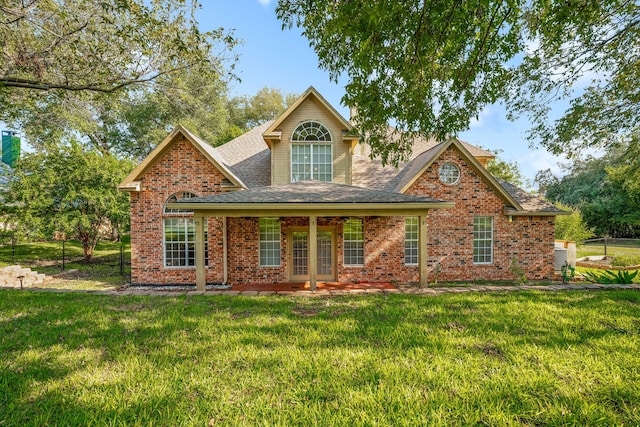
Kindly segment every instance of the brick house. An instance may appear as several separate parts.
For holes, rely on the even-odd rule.
[[[131,194],[132,284],[195,284],[203,290],[206,283],[273,283],[309,281],[313,290],[317,281],[394,281],[411,282],[483,280],[514,280],[512,265],[516,263],[530,281],[553,278],[555,216],[565,212],[491,175],[485,167],[493,154],[453,138],[443,142],[416,139],[411,159],[395,168],[370,157],[368,147],[360,143],[352,127],[314,88],[310,88],[280,116],[215,149],[181,126],[176,128],[132,172],[118,188]]]

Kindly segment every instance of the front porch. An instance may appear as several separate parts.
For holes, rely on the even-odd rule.
[[[168,208],[193,211],[195,228],[195,279],[198,291],[205,290],[207,270],[205,266],[205,224],[208,217],[222,217],[222,251],[223,283],[241,284],[228,279],[230,270],[234,269],[250,273],[249,279],[243,283],[262,282],[272,278],[273,283],[290,282],[287,287],[306,282],[312,292],[322,283],[355,282],[384,282],[394,277],[392,270],[374,280],[368,273],[372,270],[386,269],[383,260],[388,260],[386,236],[382,228],[369,235],[364,230],[357,248],[350,247],[354,257],[347,262],[346,239],[340,254],[336,250],[336,225],[326,221],[331,218],[339,219],[338,228],[343,227],[346,220],[359,218],[362,228],[362,218],[416,217],[416,255],[412,262],[418,274],[418,282],[425,287],[428,282],[427,221],[429,210],[452,207],[453,203],[422,196],[409,195],[316,181],[305,181],[285,185],[260,188],[179,200],[168,204]],[[234,232],[228,229],[230,219],[241,221],[264,219],[274,221],[273,227],[265,223],[265,230],[256,234],[257,228],[239,229]],[[376,246],[371,246],[368,261],[362,261],[364,239],[377,242]],[[271,256],[262,257],[262,243],[279,247]],[[344,271],[355,266],[361,275],[350,276]],[[404,248],[394,252],[395,257],[404,257]],[[265,269],[271,268],[280,276],[272,277]],[[289,224],[291,218],[299,218],[300,224]],[[258,262],[254,258],[258,251],[261,255]],[[279,226],[284,220],[286,227]],[[260,268],[260,279],[256,274]]]

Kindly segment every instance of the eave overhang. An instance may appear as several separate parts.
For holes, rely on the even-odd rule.
[[[140,192],[141,190],[141,182],[139,181],[130,181],[132,182],[127,182],[122,184],[118,186],[118,190],[126,192]]]
[[[455,147],[469,163],[478,175],[484,178],[485,182],[493,189],[495,193],[511,206],[512,206],[519,212],[525,211],[518,201],[506,191],[486,169],[464,146],[458,139],[453,137],[448,139],[445,143],[441,144],[437,152],[433,155],[430,158],[414,176],[399,189],[400,193],[405,193],[430,166],[435,160],[441,156],[443,152],[451,146]]]
[[[505,206],[504,213],[507,216],[549,216],[570,215],[572,212],[563,210],[553,211],[533,211],[527,210],[519,211]]]
[[[264,217],[273,216],[282,217],[317,216],[338,217],[353,216],[416,216],[423,215],[431,209],[453,208],[455,203],[444,202],[418,203],[276,203],[268,204],[246,203],[227,204],[209,203],[182,203],[178,202],[166,204],[169,209],[191,210],[196,214],[207,216],[248,217]]]
[[[429,209],[452,208],[454,203],[424,196],[410,195],[364,188],[340,184],[315,181],[304,181],[284,185],[264,187],[181,200],[168,204],[168,208],[192,211],[197,214],[211,216],[257,217],[262,216],[413,216],[424,215]]]
[[[173,145],[183,140],[190,142],[202,155],[228,179],[232,187],[237,189],[246,188],[246,186],[232,171],[223,161],[220,155],[216,153],[215,149],[182,126],[178,125],[159,145],[150,152],[147,156],[121,183],[117,188],[121,191],[138,192],[142,190],[141,179],[147,171],[173,147]],[[138,182],[137,186],[134,182]]]
[[[312,97],[317,100],[324,109],[332,116],[333,116],[344,130],[349,133],[353,130],[353,126],[347,120],[343,118],[333,106],[327,102],[325,98],[320,95],[316,89],[311,86],[275,120],[263,134],[266,143],[271,147],[272,142],[277,142],[281,140],[282,133],[280,129],[283,123],[307,98]]]

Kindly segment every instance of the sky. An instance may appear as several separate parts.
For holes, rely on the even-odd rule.
[[[202,8],[197,17],[204,32],[222,27],[234,31],[234,36],[243,42],[233,50],[239,57],[235,67],[235,73],[240,80],[232,82],[231,96],[254,95],[263,87],[279,89],[285,93],[301,94],[310,86],[315,87],[325,99],[348,120],[349,109],[340,103],[345,86],[330,81],[328,72],[319,69],[317,57],[306,38],[302,36],[300,28],[284,29],[275,14],[276,0],[201,0]],[[502,151],[499,155],[502,160],[517,163],[521,172],[532,182],[537,172],[549,168],[557,175],[561,175],[560,163],[567,160],[553,155],[541,148],[531,149],[525,137],[530,125],[525,118],[513,123],[507,120],[505,109],[496,104],[486,107],[477,120],[472,122],[469,130],[457,136],[463,140],[486,149]],[[8,128],[1,122],[0,129]]]
[[[232,83],[231,95],[254,95],[263,87],[277,88],[286,93],[302,93],[310,86],[315,87],[345,118],[349,119],[349,108],[340,104],[344,91],[344,86],[330,81],[328,72],[318,69],[318,58],[299,28],[284,29],[275,14],[276,0],[203,0],[199,20],[203,31],[221,27],[234,30],[234,36],[243,42],[234,50],[239,56],[235,71],[241,81]],[[556,174],[561,174],[559,163],[567,160],[551,154],[542,148],[530,148],[525,133],[531,126],[525,118],[514,122],[507,120],[505,109],[499,105],[491,105],[486,107],[478,119],[472,122],[469,130],[458,135],[460,139],[487,149],[502,150],[499,157],[510,162],[517,162],[521,172],[532,181],[538,171],[549,168]]]

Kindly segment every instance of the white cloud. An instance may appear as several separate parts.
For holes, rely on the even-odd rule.
[[[262,6],[266,6],[265,7],[270,5],[271,1],[272,0],[258,0],[258,4],[259,2]]]
[[[564,173],[561,167],[561,163],[566,163],[568,160],[563,156],[559,156],[542,149],[536,149],[528,153],[526,160],[521,164],[529,169],[527,175],[534,176],[539,171],[547,169],[550,169],[553,174],[557,176],[562,176]]]
[[[493,113],[492,109],[490,106],[486,106],[480,113],[477,118],[472,118],[469,124],[470,129],[482,127],[490,117]]]

